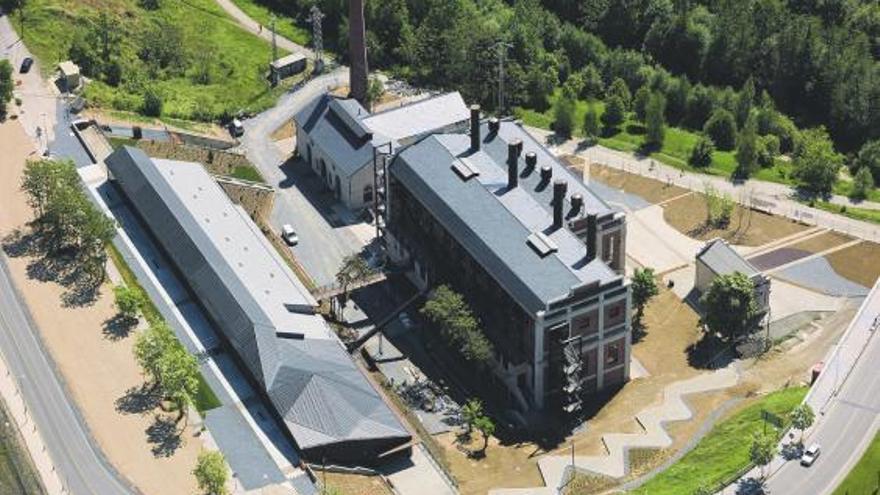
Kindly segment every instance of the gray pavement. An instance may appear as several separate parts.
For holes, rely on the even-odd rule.
[[[94,442],[80,413],[70,399],[71,395],[59,377],[55,366],[45,351],[39,338],[35,325],[17,291],[11,283],[5,254],[0,252],[0,331],[0,349],[9,367],[17,377],[31,416],[42,434],[55,466],[68,490],[79,495],[92,494],[96,495],[138,493],[110,465]]]

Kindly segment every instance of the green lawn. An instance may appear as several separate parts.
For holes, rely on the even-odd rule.
[[[834,492],[833,495],[872,495],[880,493],[880,433],[878,433],[860,460]]]
[[[736,167],[735,153],[731,151],[716,151],[713,155],[713,162],[709,167],[697,169],[687,164],[692,149],[699,137],[697,133],[681,128],[667,127],[664,143],[661,149],[652,153],[652,157],[661,162],[680,169],[714,175],[729,177]],[[643,146],[645,130],[643,124],[633,119],[631,115],[613,134],[601,136],[599,144],[615,150],[627,152],[639,152]],[[559,96],[559,90],[550,97],[551,106],[543,112],[522,108],[515,109],[516,115],[527,125],[546,129],[550,129],[553,122],[553,105]],[[792,184],[789,176],[790,164],[778,158],[774,167],[759,169],[753,177],[757,179],[786,184]],[[575,104],[575,136],[583,136],[581,126],[589,103],[579,99]],[[604,103],[596,100],[593,104],[600,117],[604,111]]]
[[[263,177],[255,167],[251,166],[236,166],[233,170],[231,175],[236,178],[250,181],[255,182],[259,182],[264,183],[265,181]]]
[[[100,12],[107,13],[118,41],[119,56],[123,69],[122,82],[116,88],[95,80],[86,86],[85,94],[90,104],[101,108],[139,112],[146,88],[154,86],[164,99],[163,118],[194,120],[213,120],[223,115],[245,110],[256,112],[270,107],[285,88],[270,89],[265,78],[271,56],[271,48],[267,42],[243,30],[212,0],[185,0],[163,1],[159,10],[151,11],[141,9],[139,0],[103,0],[99,2],[72,2],[64,0],[28,0],[23,40],[41,61],[46,71],[53,71],[58,62],[69,58],[68,50],[73,40],[87,31],[90,24],[96,24]],[[186,65],[183,73],[171,74],[164,71],[152,75],[138,57],[143,32],[160,19],[179,28],[182,34],[182,49],[185,54]],[[213,49],[210,84],[196,84],[194,76],[198,54]],[[17,18],[13,25],[19,26]]]
[[[200,373],[198,377],[199,379],[199,386],[198,391],[194,398],[194,404],[199,413],[203,416],[205,412],[221,406],[222,404],[205,380],[203,375]]]
[[[645,495],[676,495],[693,493],[697,488],[704,485],[714,487],[739,472],[749,464],[749,452],[752,435],[762,430],[761,410],[766,410],[784,417],[803,400],[808,389],[801,387],[796,387],[775,392],[753,402],[730,417],[721,422],[689,452],[679,461],[633,492]]]
[[[276,32],[283,37],[288,39],[301,46],[308,46],[311,42],[311,34],[309,30],[297,25],[295,20],[289,17],[274,11],[264,5],[257,0],[232,0],[233,3],[250,17],[263,25],[264,30],[267,30],[270,24],[271,15],[274,13],[276,17]]]
[[[843,215],[849,218],[861,221],[880,224],[880,210],[861,208],[848,206],[844,207],[824,201],[817,201],[813,203],[814,207],[833,213]]]

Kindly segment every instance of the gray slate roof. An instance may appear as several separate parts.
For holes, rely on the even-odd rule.
[[[696,256],[697,260],[702,262],[715,273],[719,275],[727,275],[735,272],[739,272],[751,277],[760,273],[755,267],[732,248],[727,242],[720,238],[716,238],[706,243]]]
[[[321,316],[299,310],[290,312],[285,306],[314,307],[316,302],[242,208],[233,204],[212,177],[198,164],[165,160],[152,160],[139,149],[126,147],[112,154],[106,162],[114,178],[183,275],[221,332],[225,335],[255,378],[262,386],[297,443],[303,449],[358,440],[393,439],[408,440],[409,434],[354,362]],[[296,339],[280,337],[279,333],[296,334]]]
[[[464,134],[441,134],[429,136],[399,153],[390,168],[390,173],[405,186],[522,307],[532,314],[545,308],[552,301],[568,294],[573,287],[597,282],[604,284],[621,278],[598,259],[586,263],[586,247],[566,228],[551,230],[552,214],[547,191],[536,191],[537,181],[520,179],[518,188],[507,190],[506,143],[500,139],[487,137],[478,153],[469,152],[470,138]],[[597,198],[585,195],[585,204],[598,210],[609,208]],[[536,248],[536,241],[554,252],[542,256]],[[464,181],[461,171],[470,169],[478,174]],[[557,162],[554,177],[568,172]],[[524,149],[539,145],[524,141]],[[538,170],[544,162],[539,153]],[[460,159],[466,164],[453,166]],[[546,239],[538,237],[535,233],[543,233]],[[503,125],[519,127],[511,122]],[[510,135],[520,136],[514,129]]]

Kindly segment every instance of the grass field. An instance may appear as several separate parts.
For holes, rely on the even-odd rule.
[[[676,495],[692,493],[701,486],[715,487],[719,483],[734,475],[749,464],[749,451],[752,435],[762,430],[761,410],[765,410],[784,417],[802,400],[806,393],[807,388],[789,388],[768,395],[750,403],[720,423],[688,453],[676,463],[633,492],[645,495]]]
[[[716,151],[713,155],[713,163],[708,167],[699,169],[690,166],[687,162],[693,147],[699,138],[698,134],[681,128],[667,127],[664,143],[661,149],[652,153],[651,156],[662,163],[681,169],[714,175],[729,177],[736,167],[734,151]],[[645,130],[641,123],[630,118],[619,127],[616,133],[602,136],[599,140],[599,144],[615,150],[630,152],[637,152],[643,147]],[[515,110],[517,116],[527,125],[547,129],[551,128],[553,121],[553,105],[559,96],[559,90],[550,97],[551,107],[543,112],[521,108]],[[789,177],[790,163],[777,158],[775,167],[759,169],[752,178],[773,182],[788,184],[792,183]],[[575,136],[582,136],[582,122],[589,106],[588,101],[578,100],[575,104]],[[600,117],[604,110],[604,103],[596,100],[593,104]]]
[[[153,324],[164,321],[162,316],[146,292],[140,284],[121,254],[115,246],[110,245],[108,249],[110,257],[120,273],[125,285],[139,293],[143,302],[140,309],[148,323]],[[203,416],[206,411],[213,409],[222,405],[216,395],[207,383],[201,373],[199,373],[199,390],[193,399],[196,408]]]
[[[7,495],[37,495],[45,493],[37,475],[34,470],[27,452],[24,448],[17,430],[7,412],[4,405],[0,402],[0,493]]]
[[[880,433],[878,433],[860,460],[834,492],[833,495],[874,495],[880,492]]]
[[[293,18],[284,15],[265,6],[258,0],[231,0],[235,5],[250,17],[263,25],[264,30],[269,29],[272,14],[276,15],[276,32],[281,36],[288,39],[301,46],[306,46],[310,44],[311,40],[311,34],[308,30],[298,25]]]
[[[860,243],[824,256],[838,274],[869,289],[874,285],[880,274],[880,245],[866,241]]]
[[[30,0],[27,5],[24,39],[30,49],[41,61],[45,71],[53,71],[58,62],[70,58],[68,51],[74,39],[87,33],[90,25],[97,25],[100,11],[108,14],[114,40],[113,45],[123,68],[122,81],[116,88],[96,80],[86,86],[85,93],[90,105],[116,110],[140,111],[146,88],[154,87],[164,99],[163,117],[193,120],[208,120],[243,110],[256,112],[271,106],[284,88],[269,89],[266,79],[267,65],[271,57],[271,48],[265,41],[243,30],[212,0],[178,0],[161,2],[161,8],[155,11],[143,10],[137,0],[96,0],[73,2],[62,0]],[[164,70],[152,75],[139,56],[143,34],[160,21],[179,30],[185,63],[184,70],[172,72]],[[194,74],[200,65],[198,57],[208,50],[213,51],[209,58],[212,78],[209,84],[196,84]]]
[[[833,213],[839,214],[847,217],[853,219],[866,222],[880,224],[880,210],[854,207],[847,206],[845,207],[827,202],[823,201],[817,201],[812,204],[817,208]]]

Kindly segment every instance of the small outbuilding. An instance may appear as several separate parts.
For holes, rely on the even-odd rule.
[[[755,299],[760,313],[764,313],[769,309],[770,279],[744,258],[723,239],[717,238],[709,241],[698,253],[696,259],[695,288],[702,293],[706,292],[717,276],[728,275],[737,272],[743,273],[753,281],[755,288]]]
[[[270,72],[279,80],[289,77],[302,72],[306,69],[307,64],[307,60],[306,56],[300,53],[293,53],[291,54],[276,60],[270,63]]]
[[[66,61],[58,63],[59,77],[59,85],[66,91],[70,92],[78,88],[81,82],[81,76],[79,67],[71,61]]]

